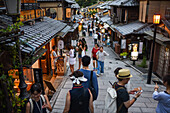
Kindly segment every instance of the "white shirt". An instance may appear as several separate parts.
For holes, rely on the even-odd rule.
[[[109,54],[104,51],[102,52],[100,52],[100,50],[95,54],[98,55],[98,61],[104,62],[105,58],[105,56],[109,56]]]
[[[98,35],[96,34],[94,34],[93,39],[97,39],[98,37]]]

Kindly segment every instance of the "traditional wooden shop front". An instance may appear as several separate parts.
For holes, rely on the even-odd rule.
[[[160,77],[162,78],[164,76],[170,74],[170,40],[169,36],[167,37],[164,35],[160,33],[156,33],[156,40],[154,54],[155,52],[154,56],[153,73],[154,73]],[[144,32],[148,35],[147,40],[153,40],[153,31],[146,31],[148,32]]]
[[[46,17],[44,17],[43,21],[36,21],[34,26],[31,26],[26,24],[20,29],[25,32],[23,36],[20,36],[20,41],[23,42],[23,45],[21,45],[22,56],[23,60],[24,72],[24,77],[28,86],[27,89],[28,91],[33,83],[36,82],[37,78],[50,81],[51,77],[52,79],[51,70],[51,59],[50,57],[52,45],[52,41],[56,36],[57,38],[57,33],[59,32],[67,26],[66,24],[56,20]],[[19,84],[18,75],[12,74],[9,70],[9,74],[13,76],[16,90],[19,92],[18,87]],[[42,84],[43,86],[43,82],[42,80]]]
[[[113,42],[115,48],[115,52],[119,54],[123,52],[127,52],[129,53],[133,50],[133,46],[137,46],[137,49],[140,55],[141,54],[142,56],[142,52],[144,43],[144,39],[143,37],[145,36],[144,31],[147,31],[151,29],[150,26],[151,25],[140,23],[142,22],[137,21],[135,22],[134,22],[124,25],[111,25],[112,29],[114,29]]]

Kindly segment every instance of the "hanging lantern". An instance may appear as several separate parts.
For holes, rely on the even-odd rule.
[[[154,14],[153,19],[153,24],[159,24],[160,22],[160,14]]]

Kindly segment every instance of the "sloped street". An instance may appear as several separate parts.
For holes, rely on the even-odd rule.
[[[133,76],[130,81],[130,85],[127,86],[128,90],[136,88],[140,86],[142,87],[143,91],[142,95],[138,98],[134,105],[129,109],[129,113],[154,113],[156,108],[157,102],[152,99],[152,95],[154,88],[154,86],[147,87],[146,84],[145,86],[146,81],[139,72],[135,70],[125,63],[120,60],[116,60],[117,57],[111,48],[107,47],[104,47],[104,51],[105,51],[110,54],[109,55],[105,60],[105,66],[104,70],[105,72],[103,76],[98,77],[99,91],[99,95],[97,100],[95,101],[94,102],[94,112],[97,113],[107,113],[105,109],[105,102],[104,102],[106,94],[106,89],[111,86],[109,82],[110,80],[113,84],[113,82],[117,81],[114,75],[114,70],[118,67],[120,67],[130,69],[131,73]],[[65,75],[64,83],[62,83],[62,85],[61,90],[58,91],[58,95],[54,104],[52,113],[62,113],[63,109],[64,109],[66,96],[67,92],[72,88],[72,82],[69,78],[68,75],[70,74],[70,70],[68,70],[68,72],[66,76]],[[93,41],[92,37],[88,37],[84,38],[86,39],[88,46],[88,48],[87,55],[91,56],[91,51],[93,47]],[[75,71],[78,67],[78,59],[77,62],[75,66]],[[90,69],[93,69],[92,65],[92,61],[91,60]],[[133,96],[134,95],[131,95],[131,99]]]

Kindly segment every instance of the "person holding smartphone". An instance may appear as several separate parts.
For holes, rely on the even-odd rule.
[[[153,96],[152,96],[154,100],[158,101],[158,104],[156,110],[157,113],[170,113],[170,75],[167,75],[163,77],[163,82],[166,88],[166,91],[160,92],[158,92],[159,86],[158,87],[157,82],[154,89],[154,91]]]
[[[42,91],[41,84],[37,83],[36,83],[32,85],[31,88],[31,98],[30,98],[28,103],[26,105],[26,113],[47,113],[47,110],[46,112],[47,108],[51,113],[52,109],[52,108],[49,101],[47,96],[46,95],[42,95]]]

